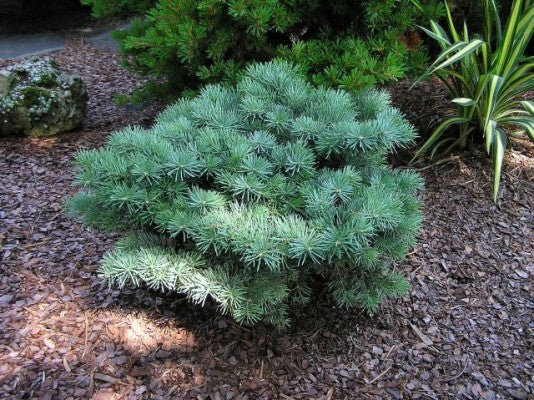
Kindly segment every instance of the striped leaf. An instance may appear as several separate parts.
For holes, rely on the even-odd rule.
[[[502,165],[507,144],[507,138],[506,133],[499,129],[496,129],[494,136],[495,138],[493,146],[493,199],[495,203],[497,200],[500,183],[501,173],[502,169]]]
[[[431,156],[447,144],[447,151],[456,146],[464,147],[470,134],[482,130],[486,151],[493,156],[494,178],[494,199],[497,198],[503,159],[507,143],[505,126],[512,126],[523,128],[529,138],[534,141],[534,101],[517,101],[518,96],[534,89],[534,56],[524,54],[534,35],[534,0],[507,0],[503,5],[510,4],[510,11],[505,26],[501,22],[497,8],[497,0],[481,0],[483,4],[484,18],[484,34],[482,38],[469,38],[468,24],[464,23],[461,32],[457,31],[453,21],[450,6],[446,3],[448,33],[437,22],[431,21],[431,30],[422,28],[430,37],[437,41],[442,51],[424,75],[434,73],[444,84],[451,94],[457,115],[445,119],[438,127],[433,134],[416,153],[414,159],[431,148]],[[459,125],[459,129],[454,131],[450,128],[454,125]]]
[[[422,7],[417,0],[411,0],[411,3],[421,12],[423,12],[424,11]]]
[[[460,117],[450,117],[441,123],[436,129],[433,133],[418,150],[410,162],[412,162],[417,158],[428,150],[433,144],[437,142],[447,129],[454,125],[463,124],[469,122],[468,118]]]
[[[446,32],[437,22],[433,21],[431,21],[430,24],[433,31],[436,35],[438,35],[446,40],[449,44],[450,46],[451,42]]]
[[[502,77],[495,75],[491,75],[489,80],[489,84],[486,90],[487,94],[485,104],[486,106],[484,112],[485,118],[484,127],[485,131],[489,122],[493,117],[493,110],[495,109],[495,105],[498,99],[499,92],[503,85],[504,81]],[[487,143],[486,145],[488,151],[489,151]]]
[[[509,56],[509,54],[513,47],[514,41],[514,36],[516,32],[519,20],[522,7],[522,0],[513,0],[512,7],[505,30],[501,45],[497,67],[496,72],[499,76],[504,72]]]
[[[531,75],[531,76],[534,80],[534,75],[532,75],[532,71],[534,71],[534,60],[532,61],[526,62],[519,67],[508,77],[510,84],[512,84],[516,81],[523,78],[527,75]]]
[[[504,76],[507,76],[513,72],[523,56],[526,48],[532,39],[534,28],[534,7],[532,7],[528,13],[521,19],[516,31],[516,36],[513,41],[513,45],[505,64],[503,64],[504,68],[503,72]]]
[[[534,117],[534,102],[530,101],[521,101],[519,102],[530,115]]]
[[[444,60],[448,60],[449,56],[459,51],[465,47],[468,43],[462,41],[453,44],[448,48],[439,54],[435,61],[434,62],[431,67],[432,69],[432,66],[437,65]]]
[[[425,28],[421,26],[417,26],[422,30],[429,36],[440,43],[445,45],[450,46],[451,44],[447,37],[442,36],[439,34]]]
[[[469,41],[469,34],[467,25],[466,21],[464,21],[463,28],[463,33],[464,41],[467,42]]]
[[[476,104],[476,101],[472,99],[468,98],[456,98],[452,100],[452,102],[459,105],[463,107],[468,107],[473,105]]]
[[[447,1],[445,1],[445,5],[447,16],[447,21],[449,26],[449,30],[454,41],[459,41],[459,35],[454,25],[454,19],[453,19],[451,11]]]
[[[534,141],[534,119],[527,117],[519,116],[515,116],[503,120],[506,124],[519,126],[525,130],[525,132],[530,139],[530,140]]]
[[[461,49],[452,56],[445,61],[432,69],[432,73],[438,70],[449,66],[461,60],[468,55],[479,49],[484,43],[481,39],[474,39],[467,43],[461,42],[452,46],[446,53],[451,53],[450,49],[454,50]],[[459,47],[458,44],[462,44]]]
[[[493,145],[495,138],[495,134],[497,126],[497,125],[496,121],[492,120],[488,120],[484,128],[485,147],[488,154],[490,153],[492,145]]]
[[[495,0],[490,0],[491,2],[491,8],[492,12],[490,15],[492,14],[497,30],[497,41],[499,44],[502,40],[503,35],[502,26],[498,9]],[[492,39],[492,37],[489,37],[488,40]]]

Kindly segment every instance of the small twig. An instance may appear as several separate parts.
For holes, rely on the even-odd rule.
[[[444,379],[441,381],[446,382],[451,381],[456,379],[463,375],[467,367],[467,361],[465,361],[464,364],[462,371],[458,374],[454,376]]]
[[[27,250],[32,249],[41,245],[47,243],[47,241],[38,241],[40,242],[31,243],[24,246],[24,249]]]
[[[69,373],[72,371],[72,370],[65,356],[63,356],[63,361],[62,359],[64,368],[68,374]]]
[[[87,312],[84,312],[85,320],[85,333],[84,344],[84,348],[81,358],[82,360],[86,354],[88,347],[88,321]]]
[[[264,360],[262,360],[261,363],[259,378],[261,380],[263,380],[264,366]]]
[[[37,315],[39,314],[34,311],[24,306],[22,308],[29,312],[30,313],[35,316],[39,316]]]
[[[413,330],[421,340],[426,346],[431,346],[433,345],[433,341],[427,336],[423,333],[421,331],[419,328],[410,322],[408,321],[409,324]]]
[[[420,266],[415,269],[415,270],[410,273],[410,275],[414,276],[421,268],[423,268],[424,265],[420,265]]]
[[[170,397],[170,395],[174,393],[175,390],[179,387],[178,385],[174,385],[174,386],[170,388],[166,395],[166,397]]]
[[[296,400],[293,397],[285,395],[286,394],[280,393],[280,397],[281,397],[287,400]]]
[[[320,331],[321,330],[317,330],[314,334],[313,333],[309,340],[311,342]]]
[[[392,351],[396,346],[397,345],[393,345],[388,352],[384,360],[387,360]]]
[[[109,375],[100,373],[94,373],[93,378],[103,382],[114,384],[126,385],[127,384],[121,381],[121,380]]]
[[[370,381],[368,385],[370,385],[372,384],[379,379],[389,371],[393,365],[394,364],[392,364],[376,377],[372,380]]]
[[[89,390],[88,388],[89,393],[91,393],[93,392],[94,384],[94,371],[91,371],[89,379],[90,381],[89,386]]]
[[[325,400],[331,400],[334,393],[334,389],[332,388],[330,388],[327,393],[326,398]]]
[[[415,168],[415,170],[419,171],[423,171],[434,167],[438,165],[454,161],[455,161],[461,158],[459,156],[455,155],[457,156],[452,156],[445,158],[439,160],[432,164],[428,165],[424,167],[419,168]]]
[[[6,345],[2,344],[0,344],[0,347],[4,348],[14,353],[16,351],[14,350],[10,347]]]

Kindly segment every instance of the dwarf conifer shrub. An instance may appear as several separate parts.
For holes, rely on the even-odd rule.
[[[421,178],[414,172],[392,170],[386,166],[385,154],[414,140],[414,130],[390,104],[387,93],[371,90],[354,95],[339,90],[314,88],[302,78],[292,64],[273,62],[249,66],[240,82],[232,88],[215,85],[205,87],[196,98],[181,100],[164,111],[150,130],[131,127],[114,134],[104,148],[79,153],[76,184],[83,189],[69,201],[70,210],[93,227],[128,233],[105,257],[99,274],[103,279],[120,287],[128,283],[184,293],[195,303],[202,304],[208,299],[214,300],[222,311],[242,323],[252,324],[263,320],[280,327],[288,325],[288,307],[306,304],[310,299],[312,283],[318,276],[339,307],[359,306],[374,312],[384,297],[406,293],[407,284],[403,275],[392,267],[392,262],[403,258],[414,242],[421,220],[417,191],[422,187]]]

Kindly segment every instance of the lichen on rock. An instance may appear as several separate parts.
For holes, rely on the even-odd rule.
[[[40,60],[36,59],[19,65],[15,65],[0,71],[0,136],[13,135],[50,136],[76,128],[84,118],[87,107],[87,92],[86,87],[80,77],[68,74],[60,70],[55,62],[49,58]]]

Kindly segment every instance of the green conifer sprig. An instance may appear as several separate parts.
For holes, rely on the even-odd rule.
[[[411,142],[415,136],[414,130],[390,104],[386,93],[372,90],[352,95],[339,90],[315,89],[301,78],[297,68],[284,62],[251,65],[236,87],[209,86],[197,98],[180,101],[163,112],[152,129],[127,128],[113,135],[105,148],[78,153],[76,183],[82,190],[69,201],[70,210],[87,224],[102,229],[118,230],[128,234],[103,260],[100,275],[111,284],[121,287],[130,284],[183,293],[196,303],[204,304],[209,298],[219,304],[221,311],[244,323],[255,323],[262,320],[284,328],[289,322],[289,306],[308,302],[311,295],[310,283],[318,274],[324,278],[335,302],[342,307],[360,306],[374,312],[384,297],[405,293],[406,281],[392,266],[393,261],[402,259],[415,240],[421,221],[417,192],[423,188],[421,178],[413,172],[389,170],[384,162],[386,153]]]
[[[270,60],[276,57],[300,64],[309,81],[316,85],[343,88],[350,91],[390,82],[415,73],[427,63],[426,52],[415,27],[446,14],[441,0],[339,0],[332,2],[313,0],[127,0],[81,0],[85,4],[92,6],[94,15],[100,17],[111,15],[140,14],[131,23],[129,28],[115,32],[114,37],[118,41],[125,65],[150,79],[141,90],[137,89],[129,99],[139,103],[149,98],[173,100],[178,95],[197,90],[204,84],[223,81],[235,83],[243,73],[243,69],[249,62]],[[257,104],[243,102],[249,111],[261,106],[261,101]],[[294,105],[300,101],[297,95],[288,103]]]

